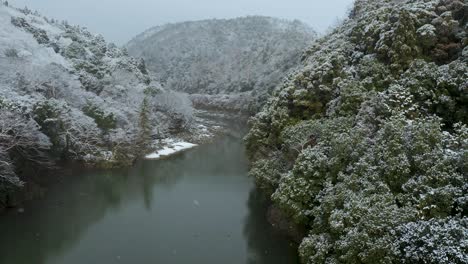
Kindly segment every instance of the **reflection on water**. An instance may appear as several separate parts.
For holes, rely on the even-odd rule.
[[[231,263],[235,264],[248,263],[297,263],[295,249],[283,236],[276,233],[265,220],[266,206],[255,190],[251,179],[247,177],[247,162],[239,138],[226,137],[215,142],[160,161],[143,161],[132,168],[108,171],[75,171],[73,176],[64,177],[62,182],[51,187],[45,199],[26,205],[24,213],[10,211],[0,217],[0,264],[87,263]]]

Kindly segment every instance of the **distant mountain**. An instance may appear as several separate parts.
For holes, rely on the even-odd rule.
[[[127,48],[132,56],[144,58],[149,69],[167,88],[194,94],[232,94],[244,92],[251,92],[255,96],[271,91],[275,86],[279,84],[286,73],[299,64],[302,53],[315,37],[316,33],[306,25],[298,21],[289,21],[267,17],[253,16],[233,19],[218,19],[179,23],[152,28],[139,35],[128,43]]]

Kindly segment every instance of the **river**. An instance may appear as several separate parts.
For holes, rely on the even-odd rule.
[[[287,238],[272,228],[266,219],[266,204],[254,187],[253,180],[247,176],[248,165],[241,140],[233,136],[224,136],[210,143],[165,159],[141,161],[131,168],[114,170],[74,170],[58,177],[57,182],[49,187],[44,198],[25,204],[24,210],[11,210],[0,215],[0,264],[94,264],[117,263],[140,264],[158,263],[165,264],[208,264],[212,263],[235,264],[282,264],[297,263],[296,254],[297,246],[291,244]]]

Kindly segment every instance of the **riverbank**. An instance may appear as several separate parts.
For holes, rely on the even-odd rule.
[[[63,173],[63,169],[71,164],[75,167],[85,167],[88,169],[101,169],[130,168],[144,158],[155,159],[167,158],[171,156],[195,147],[199,147],[213,142],[224,135],[230,135],[241,139],[246,132],[245,124],[248,117],[242,114],[225,111],[213,111],[197,110],[195,114],[195,119],[192,128],[176,134],[168,138],[153,140],[148,149],[152,150],[147,153],[138,153],[132,154],[124,149],[103,153],[101,157],[85,156],[83,160],[64,162],[58,161],[52,166],[45,168],[28,169],[30,166],[23,166],[24,168],[18,172],[24,186],[8,193],[6,199],[0,198],[0,212],[6,209],[16,209],[21,208],[25,202],[37,199],[42,199],[47,192],[48,186],[53,183],[58,174]]]
[[[163,145],[163,147],[149,154],[145,155],[144,159],[158,159],[172,155],[195,147],[198,145],[196,144],[195,144],[175,139],[164,139],[163,141],[162,139]]]

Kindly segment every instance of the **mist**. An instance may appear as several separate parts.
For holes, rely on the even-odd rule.
[[[87,27],[91,32],[101,34],[108,40],[120,45],[124,44],[136,35],[151,27],[168,23],[215,18],[231,18],[250,15],[256,15],[269,16],[287,19],[298,19],[310,25],[318,32],[323,32],[336,23],[339,19],[343,18],[354,0],[338,0],[322,1],[300,0],[239,0],[235,1],[225,0],[199,0],[195,2],[191,0],[136,0],[132,1],[126,0],[82,0],[78,1],[72,0],[10,0],[10,4],[19,7],[27,6],[31,9],[36,10],[48,17],[67,21],[71,23]]]

